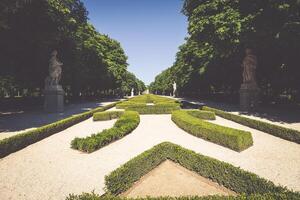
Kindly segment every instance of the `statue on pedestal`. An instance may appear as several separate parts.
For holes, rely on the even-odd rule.
[[[57,58],[58,51],[54,50],[51,55],[51,57],[49,61],[49,76],[46,77],[45,82],[45,91],[44,89],[45,96],[45,100],[44,107],[45,111],[52,112],[58,112],[63,111],[64,105],[64,91],[62,87],[59,83],[61,79],[62,69],[63,63],[59,62]]]
[[[257,59],[256,54],[255,56],[252,50],[253,49],[248,48],[244,51],[246,55],[242,63],[243,73],[242,72],[243,82],[240,91],[240,105],[241,109],[246,110],[248,110],[257,106],[259,89],[256,82],[256,77]]]
[[[177,97],[176,96],[177,85],[175,81],[174,80],[173,87],[173,97]]]

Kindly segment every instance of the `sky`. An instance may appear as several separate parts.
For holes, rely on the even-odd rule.
[[[176,54],[180,45],[184,43],[184,39],[187,35],[187,19],[181,12],[183,0],[82,0],[86,7],[89,13],[89,20],[96,28],[100,33],[109,35],[112,38],[118,40],[128,57],[129,71],[134,73],[136,76],[147,84],[151,83],[160,72],[169,67],[174,63]]]

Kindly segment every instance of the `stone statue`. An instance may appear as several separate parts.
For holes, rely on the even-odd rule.
[[[177,85],[175,81],[174,80],[173,87],[173,95],[175,98],[176,95]]]
[[[45,85],[44,96],[45,94],[44,110],[47,112],[62,112],[64,109],[64,91],[61,85],[59,85],[59,81],[61,80],[62,69],[63,63],[59,62],[57,58],[58,51],[54,50],[51,55],[51,57],[49,61],[49,75],[45,80]]]
[[[243,78],[243,82],[240,89],[240,108],[245,111],[248,111],[257,107],[259,100],[259,92],[260,90],[257,85],[256,80],[256,79],[257,57],[255,56],[250,48],[246,48],[245,52],[246,54],[242,64],[243,70],[243,75],[242,73]]]
[[[49,88],[51,86],[55,85],[59,85],[59,81],[61,80],[62,69],[63,63],[59,62],[57,58],[58,51],[54,50],[51,55],[51,57],[49,61],[49,76],[46,78],[45,83],[45,88]]]
[[[243,83],[249,83],[256,84],[256,72],[257,62],[257,58],[253,53],[251,49],[247,48],[246,51],[246,55],[244,59],[242,64],[243,70]]]
[[[135,96],[134,95],[134,88],[132,88],[131,91],[131,97]]]

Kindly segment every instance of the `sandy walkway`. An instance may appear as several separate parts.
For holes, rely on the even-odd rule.
[[[284,185],[300,192],[300,145],[269,135],[218,117],[216,123],[234,127],[241,128],[251,131],[254,139],[254,146],[240,153],[231,150],[195,137],[178,128],[171,120],[171,115],[142,115],[140,124],[135,131],[124,138],[105,147],[91,154],[86,154],[70,149],[70,141],[76,136],[82,137],[105,128],[111,127],[114,121],[94,122],[90,119],[83,122],[10,155],[0,160],[0,196],[4,199],[46,199],[63,199],[70,193],[90,192],[95,189],[95,192],[102,194],[104,185],[104,176],[137,155],[164,141],[169,141],[195,151],[233,164],[247,170],[251,171],[276,183]]]
[[[179,197],[180,196],[197,196],[220,195],[236,195],[236,193],[208,179],[203,177],[198,174],[183,167],[169,160],[166,160],[157,167],[144,176],[137,182],[129,190],[122,194],[122,196],[134,198],[141,197],[145,198],[148,196],[154,197],[167,196]]]

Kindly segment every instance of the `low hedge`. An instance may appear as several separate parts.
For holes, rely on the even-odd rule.
[[[205,196],[199,196],[177,197],[158,197],[136,198],[129,198],[107,195],[109,196],[102,196],[98,195],[93,192],[91,193],[84,193],[80,195],[76,195],[72,194],[67,197],[66,200],[298,200],[298,196],[296,195],[277,193],[258,194],[254,194],[248,195],[244,194],[236,196],[221,196],[217,195]]]
[[[85,152],[90,153],[99,149],[106,145],[123,137],[132,132],[138,125],[140,121],[139,115],[137,112],[131,111],[125,111],[121,116],[115,123],[113,127],[113,128],[103,130],[100,133],[94,134],[85,138],[76,138],[71,141],[71,148],[79,150]]]
[[[191,115],[185,110],[180,110],[172,112],[172,119],[175,124],[184,130],[193,135],[229,148],[236,151],[240,152],[240,151],[244,150],[253,145],[253,141],[251,133],[244,131],[222,126],[205,121],[195,117]],[[198,118],[202,116],[198,114]]]
[[[286,140],[300,144],[300,132],[296,130],[287,128],[273,124],[265,122],[258,120],[252,119],[238,115],[233,114],[220,110],[205,106],[201,109],[205,110],[215,112],[215,114],[226,119],[230,120],[249,127],[252,128],[262,131],[281,138]]]
[[[125,112],[121,111],[108,111],[104,112],[97,112],[93,114],[93,121],[104,121],[118,118]]]
[[[276,186],[271,182],[262,178],[261,178],[254,174],[243,170],[230,164],[202,155],[198,154],[193,151],[186,149],[182,147],[168,142],[164,142],[143,153],[129,161],[105,177],[106,191],[108,195],[118,195],[126,191],[133,186],[134,183],[164,161],[168,159],[206,178],[208,178],[217,183],[240,194],[250,195],[255,194],[267,195],[266,197],[274,195],[275,193],[279,193],[283,196],[285,196],[289,199],[296,199],[300,197],[300,193],[293,192],[280,186]],[[215,199],[219,197],[211,197]]]
[[[216,118],[215,113],[213,112],[207,111],[191,110],[187,110],[186,112],[194,117],[201,119],[208,120],[215,120]]]
[[[0,158],[2,158],[12,153],[22,149],[30,145],[50,136],[54,134],[64,130],[93,116],[94,113],[97,112],[104,111],[113,107],[117,105],[120,102],[115,102],[117,103],[113,103],[106,106],[101,107],[73,116],[66,118],[50,124],[40,127],[36,129],[32,130],[0,140]]]
[[[171,114],[173,111],[181,109],[179,108],[181,107],[177,104],[157,104],[153,105],[136,105],[130,106],[124,109],[130,111],[135,111],[139,113],[140,114]]]

